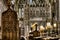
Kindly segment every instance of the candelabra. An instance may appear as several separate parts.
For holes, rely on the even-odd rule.
[[[48,33],[48,36],[52,35],[50,34],[51,32],[52,26],[49,21],[48,23],[47,21],[46,29]]]
[[[42,24],[40,27],[40,36],[44,36],[45,31],[44,33],[45,29],[46,30],[48,34],[46,35],[51,36],[52,34],[54,29],[54,35],[56,32],[57,28],[57,24],[55,23],[54,22],[52,26],[50,22],[47,22],[45,28]],[[32,30],[36,29],[35,28],[35,24],[36,24],[35,22],[32,26]],[[37,28],[37,27],[36,26],[36,28]]]

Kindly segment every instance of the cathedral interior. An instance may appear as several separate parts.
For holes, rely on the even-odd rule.
[[[0,40],[60,40],[60,0],[0,0]]]

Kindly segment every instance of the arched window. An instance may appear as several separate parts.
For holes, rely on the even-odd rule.
[[[32,4],[32,0],[29,0],[30,4]]]

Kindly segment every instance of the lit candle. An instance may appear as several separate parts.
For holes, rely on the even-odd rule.
[[[48,22],[47,23],[46,29],[48,29],[52,28],[51,24],[52,23]]]
[[[54,23],[53,26],[56,27],[56,23]]]
[[[47,26],[51,26],[50,22],[47,22]]]
[[[31,27],[33,28],[34,31],[35,29],[35,25],[38,23],[34,23]]]
[[[43,25],[40,26],[40,31],[43,31],[45,28],[44,29]]]

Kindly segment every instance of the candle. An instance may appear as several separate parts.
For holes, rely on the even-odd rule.
[[[57,26],[55,22],[53,25],[55,28]]]
[[[50,22],[47,22],[46,30],[47,29],[51,29],[52,27]]]
[[[40,26],[40,31],[44,30],[45,28],[44,29],[43,25]]]

